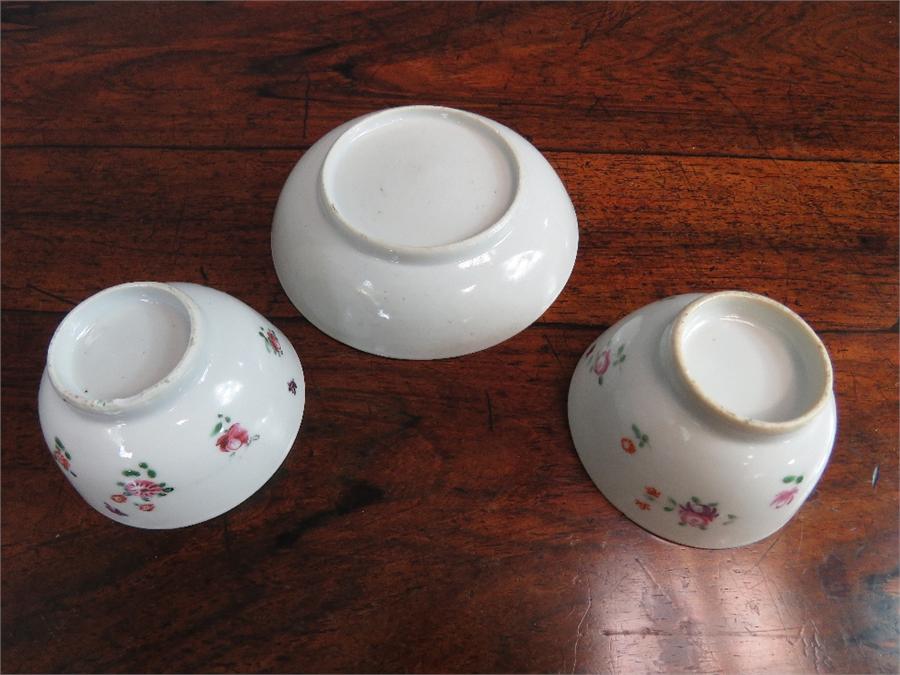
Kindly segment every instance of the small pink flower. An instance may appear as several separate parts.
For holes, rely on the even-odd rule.
[[[118,503],[124,503],[127,499],[125,495],[119,494],[115,494],[110,497],[111,500]]]
[[[147,501],[152,497],[162,492],[162,488],[156,483],[152,481],[144,479],[135,479],[125,484],[124,491],[129,495],[138,497]]]
[[[647,503],[638,499],[635,499],[635,504],[642,510],[650,510],[651,506]]]
[[[249,432],[238,423],[234,423],[215,441],[221,452],[233,452],[250,443],[250,439]]]
[[[628,438],[623,437],[621,440],[621,446],[624,451],[629,454],[633,454],[636,452],[636,448],[633,442]]]
[[[661,496],[661,492],[654,487],[646,486],[645,491],[648,497],[655,499]]]
[[[153,511],[155,507],[154,504],[150,503],[146,503],[138,506],[139,509],[143,511]]]
[[[679,513],[681,524],[687,525],[704,529],[718,517],[718,512],[716,508],[708,505],[696,504],[691,502],[687,502],[679,507]]]
[[[55,457],[58,462],[65,470],[69,471],[70,462],[58,448],[54,453]]]
[[[280,342],[277,337],[273,330],[269,329],[266,333],[266,338],[271,346],[274,352],[279,355],[283,354]]]
[[[602,352],[598,357],[594,365],[594,372],[598,375],[603,375],[607,371],[610,364],[610,351],[607,349]]]
[[[792,488],[778,493],[770,504],[770,505],[777,509],[789,504],[792,502],[798,490],[797,486]]]

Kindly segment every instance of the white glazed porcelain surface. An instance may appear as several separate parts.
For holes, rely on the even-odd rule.
[[[579,238],[574,208],[557,174],[536,148],[512,130],[487,118],[450,108],[413,106],[384,110],[347,122],[320,139],[295,166],[283,189],[275,212],[272,236],[273,259],[281,284],[298,310],[327,335],[363,351],[396,358],[428,359],[458,356],[490,347],[525,329],[547,309],[562,290],[573,268]]]
[[[702,295],[680,295],[648,305],[619,321],[591,344],[578,363],[571,381],[568,402],[570,429],[577,452],[594,483],[616,508],[648,531],[678,543],[705,548],[726,548],[755,542],[778,530],[793,516],[813,490],[828,461],[836,432],[836,408],[832,391],[831,366],[823,345],[803,320],[783,306],[759,295],[737,292]]]
[[[180,527],[204,521],[233,508],[257,491],[273,474],[290,451],[299,429],[305,402],[305,385],[300,361],[290,342],[266,319],[240,301],[221,292],[193,284],[147,283],[114,286],[87,299],[68,314],[52,338],[39,395],[39,412],[44,437],[59,467],[82,497],[99,512],[126,525],[154,529]]]

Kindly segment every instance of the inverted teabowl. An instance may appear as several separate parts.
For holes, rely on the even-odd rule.
[[[301,423],[306,395],[300,360],[288,340],[265,318],[228,294],[195,284],[139,282],[114,286],[84,300],[63,319],[51,341],[39,395],[40,420],[46,442],[61,470],[82,497],[99,512],[126,525],[155,529],[186,526],[212,518],[238,505],[259,489],[279,467],[293,445]]]
[[[283,188],[274,216],[272,247],[275,268],[286,293],[299,311],[323,332],[355,348],[385,357],[429,359],[457,356],[484,349],[513,336],[537,319],[561,292],[573,268],[578,242],[577,220],[569,196],[553,168],[533,145],[509,128],[482,116],[444,107],[412,106],[383,110],[352,120],[323,136],[297,163]]]
[[[591,344],[578,363],[569,389],[569,423],[575,447],[590,477],[609,501],[632,521],[665,539],[701,548],[726,548],[758,541],[784,526],[812,492],[829,459],[837,426],[830,359],[820,339],[797,314],[771,299],[751,293],[728,291],[703,295],[681,295],[653,303],[623,318]]]

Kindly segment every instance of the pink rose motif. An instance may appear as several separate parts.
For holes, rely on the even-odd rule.
[[[777,509],[789,504],[792,502],[798,490],[797,486],[792,488],[778,493],[770,504],[770,505]]]
[[[250,437],[248,431],[238,423],[234,423],[216,440],[216,444],[219,448],[221,452],[233,452],[250,443]]]
[[[602,376],[607,371],[610,364],[610,351],[607,349],[600,354],[595,362],[594,369],[595,374]]]
[[[276,335],[273,330],[269,329],[266,334],[266,338],[271,346],[273,350],[276,354],[282,354],[282,349],[279,341]]]
[[[56,449],[54,453],[55,457],[60,465],[66,470],[68,471],[70,465],[69,461],[60,450]]]
[[[119,494],[115,494],[110,497],[111,500],[118,503],[124,503],[127,499],[125,495]]]
[[[125,484],[124,491],[129,495],[138,497],[144,500],[148,500],[152,497],[162,492],[162,488],[156,483],[152,481],[144,479],[135,479]]]
[[[680,524],[704,529],[718,517],[718,512],[716,508],[709,505],[697,504],[691,502],[687,502],[679,507]]]
[[[155,507],[154,504],[150,503],[146,503],[138,506],[138,508],[142,511],[153,511]]]

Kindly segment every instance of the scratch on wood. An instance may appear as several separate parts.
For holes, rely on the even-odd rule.
[[[588,590],[588,604],[576,630],[576,636],[573,653],[573,663],[571,672],[574,674],[577,662],[578,645],[583,634],[582,631],[582,626],[592,606],[592,593],[589,585]]]
[[[73,306],[77,304],[77,303],[64,297],[45,290],[28,283],[26,287],[30,289],[45,295],[56,300],[60,301]]]
[[[558,365],[562,366],[562,364],[558,354],[556,351],[547,335],[542,336],[549,349],[557,361]]]
[[[755,569],[759,567],[761,563],[767,556],[772,549],[778,542],[783,535],[783,531],[769,546],[755,564],[752,569]]]
[[[635,558],[635,560],[645,574],[662,595],[668,599],[670,603],[675,604],[672,598],[658,582],[655,578],[650,572],[639,558]]]

